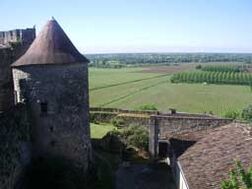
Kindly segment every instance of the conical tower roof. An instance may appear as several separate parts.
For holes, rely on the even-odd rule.
[[[56,20],[52,19],[53,20],[49,20],[42,30],[38,35],[25,54],[15,62],[11,65],[14,67],[30,65],[59,64],[85,63],[89,62],[87,58],[86,58],[77,50]]]

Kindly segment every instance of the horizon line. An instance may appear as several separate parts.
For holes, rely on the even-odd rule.
[[[197,52],[195,51],[196,52],[184,51],[165,51],[155,52],[148,51],[144,52],[90,52],[86,53],[88,52],[81,53],[87,55],[104,54],[252,54],[252,52],[234,52],[236,51],[232,52],[216,51],[217,52],[206,51],[202,52],[202,51]]]

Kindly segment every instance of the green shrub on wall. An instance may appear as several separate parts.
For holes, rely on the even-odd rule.
[[[119,128],[124,126],[125,124],[124,120],[122,118],[114,117],[111,121],[111,122],[114,126]]]
[[[235,119],[239,119],[240,117],[241,112],[237,110],[229,110],[225,112],[224,117],[226,118]]]
[[[144,110],[142,111],[147,110],[154,110],[152,111],[157,110],[158,110],[156,106],[153,104],[145,104],[140,106],[136,109],[139,110]]]
[[[242,110],[241,117],[245,120],[251,122],[252,120],[252,104],[249,105]]]

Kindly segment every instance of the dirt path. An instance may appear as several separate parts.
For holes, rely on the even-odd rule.
[[[170,168],[166,165],[164,164],[146,165],[142,164],[134,164],[129,167],[126,168],[122,166],[120,166],[116,173],[116,189],[169,189],[175,189],[174,181],[173,181]]]

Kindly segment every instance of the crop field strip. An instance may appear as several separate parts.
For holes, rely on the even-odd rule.
[[[113,69],[102,69],[90,68],[89,71],[89,88],[91,89],[100,88],[108,85],[112,85],[122,83],[130,82],[136,80],[141,80],[147,78],[151,78],[156,76],[160,76],[160,74],[154,73],[140,73],[138,72],[142,69],[137,68],[131,69],[133,68]]]
[[[163,81],[161,81],[154,84],[149,85],[135,90],[135,91],[124,95],[110,101],[100,105],[100,107],[103,107],[114,103],[120,101],[124,99],[132,96],[137,94],[138,93],[154,87],[156,87],[161,84],[166,83],[167,83],[167,80]]]
[[[181,111],[199,113],[208,112],[212,111],[214,113],[221,115],[228,110],[236,110],[244,107],[252,101],[252,95],[249,88],[244,86],[222,85],[211,85],[205,86],[201,84],[178,84],[164,83],[149,89],[141,91],[130,98],[127,98],[117,102],[110,105],[110,107],[119,107],[127,109],[128,108],[134,109],[135,108],[142,104],[155,104],[157,108],[163,111],[167,111],[171,108],[175,108]]]
[[[139,73],[141,69],[135,68],[137,69],[116,70],[108,69],[107,73],[113,72],[113,78],[111,81],[111,75],[106,73],[101,69],[93,70],[93,77],[89,78],[95,87],[97,81],[101,87],[102,81],[104,85],[108,85],[116,83],[121,83],[125,82],[125,78],[128,83],[121,85],[116,85],[98,90],[90,91],[90,102],[91,106],[98,106],[119,108],[134,109],[144,104],[155,104],[157,108],[163,111],[167,111],[171,107],[176,108],[180,111],[197,112],[199,113],[212,111],[214,113],[221,115],[228,110],[237,110],[242,108],[252,102],[252,93],[249,86],[229,85],[224,84],[220,85],[215,84],[205,85],[200,83],[188,84],[184,83],[174,84],[170,82],[171,75],[168,75],[160,77],[155,77],[164,73],[160,74]],[[142,81],[134,82],[128,82],[136,80],[136,78]],[[119,74],[119,78],[115,76]],[[133,78],[130,78],[132,74]]]
[[[114,86],[110,88],[104,88],[103,90],[95,91],[91,91],[91,104],[92,104],[94,100],[96,105],[95,106],[105,107],[114,103],[130,97],[142,91],[155,87],[160,84],[165,82],[168,83],[170,79],[170,76],[165,75],[167,76],[161,77],[156,77],[148,80],[144,80],[137,82],[132,82],[125,85],[120,85]],[[101,96],[100,100],[98,97]]]
[[[130,81],[117,83],[113,84],[106,85],[98,87],[90,88],[89,91],[93,91],[102,89],[107,88],[113,87],[117,86],[124,85],[132,83],[139,82],[147,80],[151,80],[157,78],[165,77],[168,75],[166,74],[161,74],[163,75],[159,75],[151,77],[140,79]]]

